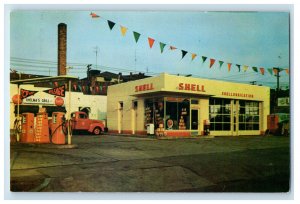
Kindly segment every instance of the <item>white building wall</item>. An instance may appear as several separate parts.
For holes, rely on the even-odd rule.
[[[91,111],[89,116],[91,119],[95,119],[106,120],[107,118],[107,96],[97,95],[85,95],[81,92],[71,92],[71,105],[70,112],[78,111],[80,106],[81,107],[90,107]],[[10,88],[10,129],[13,129],[13,123],[15,119],[14,109],[14,105],[12,101],[12,97],[16,94],[18,93],[17,85],[11,83]],[[35,87],[32,85],[21,85],[21,89],[22,88],[27,90],[38,91],[39,96],[51,97],[52,96],[48,94],[46,93],[42,91],[47,90],[51,88],[47,88]],[[65,105],[68,115],[68,108],[69,94],[70,93],[66,92],[66,96],[64,98]],[[45,105],[49,106],[52,104],[32,104],[33,105],[38,105],[42,106]],[[55,106],[55,103],[51,105]],[[30,105],[29,103],[25,105]]]

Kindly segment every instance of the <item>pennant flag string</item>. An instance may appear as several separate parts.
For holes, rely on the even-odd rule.
[[[76,92],[77,88],[76,84],[73,84],[73,87]]]
[[[149,37],[148,36],[148,40],[150,48],[152,48],[153,45],[155,40]]]
[[[160,42],[160,45],[161,53],[163,53],[164,47],[167,45],[165,44]]]
[[[276,76],[278,73],[278,68],[273,68],[273,71]]]
[[[137,43],[141,34],[137,32],[133,31],[133,33],[136,43]]]
[[[98,18],[101,17],[96,14],[92,12],[91,11],[90,16],[93,18]]]
[[[243,67],[243,71],[246,72],[248,70],[248,66],[244,65]]]
[[[272,74],[273,76],[273,69],[271,68],[269,68],[267,69],[271,76]]]
[[[265,70],[262,66],[260,69],[261,74],[264,75]]]
[[[192,53],[192,60],[194,60],[197,55],[198,54]]]
[[[209,67],[211,68],[215,62],[215,59],[210,59],[210,66]]]
[[[107,20],[110,30],[112,30],[115,25],[115,23],[109,20]]]
[[[169,49],[172,50],[176,50],[177,48],[173,46],[170,46]]]
[[[124,27],[125,26],[120,26],[122,36],[125,36],[128,28]]]
[[[242,65],[237,64],[235,65],[239,68],[238,69],[240,73],[240,66]]]
[[[90,14],[91,18],[99,18],[107,21],[110,30],[112,30],[116,24],[116,23],[110,20],[106,19],[101,16],[101,17],[92,11]],[[289,74],[289,68],[275,68],[275,66],[272,70],[272,68],[267,69],[270,74],[273,75],[273,71],[276,76],[278,74],[279,70],[281,71],[285,70],[286,73]],[[159,42],[161,54],[162,53],[163,53],[165,46],[167,45],[169,46],[169,50],[173,51],[179,48],[172,45],[169,45],[165,43]],[[139,40],[141,35],[142,34],[135,31],[133,31],[133,34],[136,44]],[[127,27],[120,25],[120,28],[122,36],[125,36],[128,30],[129,30]],[[245,72],[248,70],[249,66],[245,65],[236,64],[237,67],[240,73],[241,69],[241,66],[243,66],[243,71]],[[156,40],[152,38],[148,37],[148,41],[150,49],[153,47],[154,43]],[[209,68],[212,68],[216,60],[215,58],[210,58],[210,61]],[[187,50],[180,49],[182,53],[182,59],[184,58],[186,54],[191,52],[185,51]],[[197,56],[197,53],[191,53],[192,62]],[[219,60],[219,67],[220,69],[223,65],[225,61]],[[230,72],[232,64],[233,63],[227,63],[228,71],[229,72]],[[259,69],[261,74],[264,75],[265,68],[261,67]],[[206,56],[202,56],[202,63],[206,63],[205,62],[208,57]],[[258,72],[258,68],[254,66],[253,65],[252,69],[254,72]],[[58,82],[54,82],[55,86],[58,86]],[[82,86],[82,89],[84,89],[84,86]],[[77,85],[76,89],[79,88]],[[89,88],[91,87],[86,87]]]
[[[225,61],[219,61],[220,68],[221,68],[224,62]]]
[[[230,72],[231,67],[232,63],[227,63],[228,68],[228,72]]]
[[[182,60],[184,57],[187,53],[188,52],[184,50],[180,50],[182,51]]]

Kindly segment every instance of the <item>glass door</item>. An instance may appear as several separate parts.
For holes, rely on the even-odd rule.
[[[194,109],[192,109],[191,112],[191,130],[198,130],[198,110]]]

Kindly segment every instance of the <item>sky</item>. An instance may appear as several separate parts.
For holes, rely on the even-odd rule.
[[[20,72],[27,73],[53,76],[57,75],[57,24],[62,23],[67,23],[67,56],[68,74],[82,78],[86,77],[86,64],[92,64],[93,69],[125,74],[142,72],[151,76],[164,72],[172,74],[189,75],[196,77],[246,83],[254,82],[275,88],[277,78],[266,70],[273,67],[290,68],[289,41],[289,12],[232,12],[162,11],[158,12],[144,11],[103,11],[99,10],[77,11],[36,11],[13,11],[10,15],[10,62],[11,68]],[[280,86],[284,88],[289,85],[289,75],[283,70],[280,74]],[[265,68],[265,75],[253,71],[252,66]],[[141,34],[139,41],[135,42],[133,31]],[[112,21],[116,23],[111,31],[106,20]],[[149,47],[148,36],[155,40],[152,48]],[[124,37],[121,33],[120,26],[128,28]],[[99,18],[90,18],[91,11],[100,16]],[[166,44],[162,53],[160,49],[160,42]],[[210,68],[210,59],[216,59],[214,65]],[[233,63],[229,73],[227,63]],[[182,50],[188,52],[182,59]],[[170,50],[169,46],[175,46],[177,50]],[[203,64],[202,56],[208,57]],[[192,61],[192,52],[197,55]],[[223,61],[225,63],[220,67],[219,61]],[[248,66],[247,72],[243,70],[244,66]],[[239,73],[237,64],[241,65]]]

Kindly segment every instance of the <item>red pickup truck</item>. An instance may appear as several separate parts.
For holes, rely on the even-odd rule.
[[[77,111],[79,112],[75,112],[71,113],[71,120],[72,130],[75,131],[85,131],[98,135],[105,130],[105,121],[92,119],[89,119],[87,114],[84,112]]]

